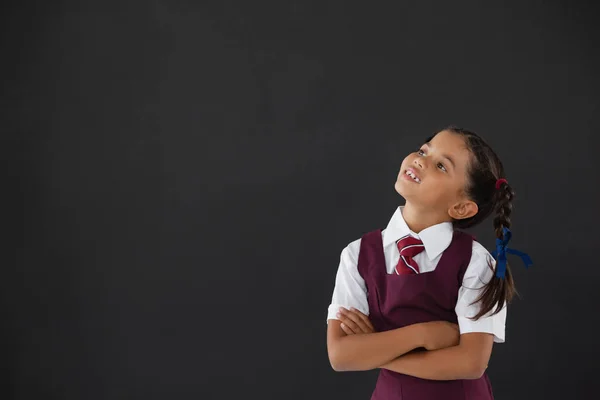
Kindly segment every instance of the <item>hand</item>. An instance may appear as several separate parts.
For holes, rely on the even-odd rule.
[[[341,327],[344,332],[348,335],[354,334],[371,333],[376,332],[367,315],[352,307],[349,311],[342,306],[336,316],[342,322]]]
[[[433,322],[422,323],[424,330],[424,347],[428,350],[435,350],[455,346],[459,344],[460,336],[459,328],[457,324],[452,323],[445,321],[431,321]]]

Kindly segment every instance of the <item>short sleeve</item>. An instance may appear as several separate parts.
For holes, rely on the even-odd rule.
[[[494,335],[494,342],[502,344],[505,340],[505,325],[507,313],[506,302],[497,314],[491,315],[494,310],[489,312],[478,320],[474,320],[470,318],[475,316],[481,309],[479,302],[475,302],[481,294],[485,285],[490,281],[494,274],[495,261],[489,252],[477,241],[473,241],[473,248],[471,260],[466,270],[458,295],[458,299],[455,310],[458,318],[459,329],[461,334],[476,332],[482,332],[489,333]]]
[[[335,283],[331,303],[328,308],[327,319],[337,319],[336,314],[341,306],[347,308],[353,307],[365,314],[369,315],[366,286],[364,280],[358,271],[358,257],[361,239],[357,239],[342,250],[340,257],[340,261],[336,275]]]

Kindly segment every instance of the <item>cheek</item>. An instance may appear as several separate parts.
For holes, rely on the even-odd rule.
[[[456,180],[450,179],[444,179],[440,180],[438,189],[442,192],[445,199],[449,201],[455,201],[460,198],[462,193],[463,193],[464,189],[460,182]]]
[[[431,192],[433,196],[440,198],[454,197],[457,185],[454,181],[447,176],[443,176],[439,171],[431,171],[427,178],[427,190]]]

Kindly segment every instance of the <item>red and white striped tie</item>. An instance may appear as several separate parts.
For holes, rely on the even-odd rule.
[[[420,273],[418,264],[412,258],[424,250],[424,246],[422,241],[409,235],[396,241],[400,256],[398,263],[395,269],[397,274],[416,274]]]

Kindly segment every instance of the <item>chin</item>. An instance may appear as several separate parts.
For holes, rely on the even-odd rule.
[[[405,196],[406,190],[401,186],[403,186],[401,182],[399,180],[395,183],[394,187],[396,192],[401,196],[405,198]]]
[[[415,193],[412,189],[415,189],[410,187],[406,188],[406,184],[413,185],[408,182],[404,182],[397,180],[394,186],[396,192],[406,201],[413,201],[417,203],[422,203],[422,201],[419,201],[420,194],[419,192]]]

